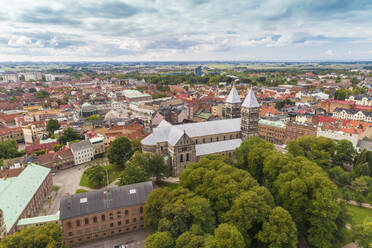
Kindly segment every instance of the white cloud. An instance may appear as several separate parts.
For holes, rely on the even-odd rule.
[[[333,50],[329,50],[331,49],[327,50],[324,52],[324,54],[329,56],[333,56],[334,54]]]
[[[351,1],[341,5],[333,1],[315,0],[311,1],[303,0],[253,0],[249,1],[239,0],[230,1],[228,5],[224,0],[204,0],[184,1],[162,0],[151,1],[143,0],[97,0],[94,5],[90,0],[40,0],[36,1],[22,0],[3,0],[0,12],[0,60],[28,58],[36,60],[47,54],[51,60],[60,60],[68,58],[72,60],[100,58],[111,60],[140,60],[155,59],[168,60],[173,59],[178,60],[189,59],[194,60],[223,59],[228,60],[232,58],[246,59],[259,58],[263,60],[276,60],[305,58],[310,59],[344,58],[341,56],[364,56],[371,59],[371,53],[366,53],[372,40],[372,20],[368,17],[372,9],[372,5],[360,0]],[[356,47],[351,43],[361,42]]]

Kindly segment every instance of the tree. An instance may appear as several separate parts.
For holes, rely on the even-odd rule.
[[[92,186],[97,187],[103,185],[105,181],[106,175],[105,169],[101,166],[93,166],[89,168],[83,173],[85,173],[89,181]]]
[[[53,151],[57,152],[58,151],[62,148],[66,146],[65,145],[59,144],[55,144],[53,147]]]
[[[338,89],[340,90],[336,90],[334,93],[334,99],[340,100],[344,100],[352,93],[351,90],[347,89]]]
[[[216,227],[215,234],[215,239],[216,247],[219,248],[224,248],[241,247],[245,247],[245,244],[243,236],[235,226],[227,224],[220,224],[217,229]]]
[[[185,232],[178,237],[176,241],[176,245],[175,248],[196,248],[200,247],[201,248],[205,247],[206,239],[208,237],[207,235],[201,236],[203,235],[198,235],[188,231],[189,232]]]
[[[333,161],[335,165],[339,165],[342,166],[345,164],[349,164],[349,165],[353,164],[354,158],[355,157],[357,153],[356,150],[351,142],[347,140],[341,140],[337,142],[335,155],[333,157]]]
[[[129,160],[133,153],[131,146],[131,142],[125,137],[121,137],[115,140],[114,140],[108,151],[108,156],[110,163],[116,164],[118,166],[124,166],[127,161]]]
[[[49,93],[48,92],[44,90],[41,90],[35,93],[37,94],[35,95],[37,99],[38,98],[41,99],[41,98],[45,98],[49,97]]]
[[[354,236],[360,246],[366,248],[372,246],[370,246],[372,242],[372,222],[365,222],[361,224],[355,226]]]
[[[166,188],[161,188],[153,190],[145,203],[144,208],[144,216],[145,226],[153,230],[157,230],[159,221],[162,217],[162,210],[164,206],[168,203],[169,203],[169,199],[172,199],[174,194],[173,193],[170,189],[171,188],[164,187]]]
[[[61,144],[65,144],[72,141],[77,140],[81,137],[80,136],[75,130],[70,127],[69,127],[65,129],[62,134],[58,139],[58,140]]]
[[[142,138],[138,138],[131,141],[131,147],[133,152],[135,153],[137,151],[142,152],[141,139]]]
[[[269,191],[265,187],[257,186],[250,190],[241,194],[238,198],[235,199],[233,204],[230,210],[226,213],[225,217],[225,221],[230,223],[237,227],[237,228],[243,236],[247,245],[251,245],[253,240],[257,234],[259,230],[257,228],[262,225],[269,216],[274,206],[274,201],[273,197]]]
[[[51,118],[53,119],[48,120],[48,122],[46,128],[46,129],[49,133],[49,135],[53,135],[54,133],[54,131],[58,130],[60,128],[60,124],[59,124],[58,120]]]
[[[291,105],[291,106],[295,104],[295,102],[291,101],[288,97],[287,99],[276,102],[275,107],[275,108],[279,110],[286,106],[287,105]]]
[[[123,171],[120,177],[119,184],[120,186],[125,185],[131,184],[148,181],[150,180],[150,178],[147,173],[142,167],[138,167],[133,165],[127,165]]]
[[[35,93],[36,91],[36,89],[34,88],[30,88],[29,91],[31,93]]]
[[[275,207],[271,212],[267,221],[264,222],[262,229],[258,234],[258,240],[265,244],[265,247],[272,248],[293,248],[297,247],[297,230],[296,225],[293,221],[291,215],[284,209],[280,207]]]
[[[46,224],[40,227],[29,227],[22,230],[13,234],[14,235],[8,236],[3,238],[0,244],[0,248],[10,248],[8,247],[17,248],[26,248],[24,247],[42,248],[63,247],[63,238],[61,226],[56,224]]]
[[[262,171],[263,167],[263,162],[266,156],[270,155],[274,150],[274,146],[270,143],[258,137],[252,137],[242,143],[239,148],[236,149],[233,153],[237,161],[236,163],[236,167],[246,170],[260,183],[261,183],[263,179],[263,175]]]
[[[93,115],[89,116],[86,120],[87,121],[96,121],[100,120],[99,116],[97,115]]]
[[[156,181],[160,182],[163,178],[168,176],[169,174],[169,169],[168,165],[166,165],[162,156],[156,154],[156,155],[151,156],[149,161],[144,165],[144,168],[148,175],[149,175],[156,178]]]
[[[14,158],[19,156],[24,153],[18,152],[18,148],[17,143],[15,140],[8,140],[10,141],[6,141],[0,142],[0,159],[5,159]]]
[[[146,248],[173,248],[175,243],[169,232],[156,232],[147,237],[146,242]]]

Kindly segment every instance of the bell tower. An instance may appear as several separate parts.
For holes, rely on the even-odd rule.
[[[225,101],[225,103],[223,107],[223,112],[224,116],[226,119],[239,118],[241,113],[240,109],[241,105],[241,100],[235,86],[233,86],[228,96]]]
[[[241,107],[241,126],[242,140],[244,141],[251,137],[259,135],[258,130],[259,113],[260,109],[260,104],[259,104],[255,95],[252,89],[251,88],[245,99]]]

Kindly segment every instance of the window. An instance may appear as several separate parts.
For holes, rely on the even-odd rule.
[[[121,212],[119,210],[117,213],[117,217],[120,218],[121,218]]]
[[[128,210],[125,210],[125,216],[128,216],[129,214]]]
[[[141,221],[143,221],[143,217],[141,215],[140,220]]]
[[[80,224],[80,220],[77,220],[76,222],[76,226],[78,226],[79,228]]]
[[[213,140],[212,136],[210,139],[210,142],[214,141]]]
[[[203,143],[205,143],[205,138],[203,138]]]
[[[126,219],[125,224],[129,224],[129,220],[127,220]]]
[[[71,222],[67,222],[67,224],[68,228],[72,228],[72,226]]]
[[[133,218],[133,223],[136,223],[137,219],[136,221],[136,218]]]
[[[136,215],[137,213],[137,209],[136,208],[132,208],[132,215]]]
[[[97,217],[95,215],[93,218],[93,222],[96,223],[97,223]]]
[[[84,222],[85,220],[85,225],[88,225],[89,224],[89,220],[90,219],[86,218],[85,218]]]
[[[183,154],[180,154],[180,161],[182,164],[183,160]]]
[[[186,155],[186,161],[190,161],[189,154],[188,152]]]
[[[118,221],[117,225],[120,226],[122,225],[122,222],[120,221]]]
[[[74,234],[71,232],[69,232],[68,235],[71,236]]]
[[[99,231],[98,226],[94,226],[93,229],[94,232],[98,232]]]
[[[217,143],[219,141],[219,137],[217,137]]]
[[[140,207],[140,212],[142,215],[143,211],[143,207]]]
[[[101,220],[104,221],[105,221],[105,215],[101,215]]]
[[[109,216],[110,220],[114,219],[113,218],[113,213],[110,213]]]
[[[110,223],[110,228],[113,228],[114,227],[114,223]]]
[[[85,228],[85,233],[88,234],[90,233],[90,229],[88,227],[86,230]]]

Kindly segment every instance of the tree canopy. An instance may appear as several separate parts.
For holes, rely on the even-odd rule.
[[[145,225],[156,232],[167,232],[176,243],[176,247],[187,246],[191,242],[197,247],[248,247],[291,248],[297,247],[299,237],[313,247],[322,248],[330,248],[343,239],[342,230],[345,226],[346,221],[345,209],[338,201],[339,193],[335,184],[329,179],[328,175],[315,161],[326,167],[331,165],[335,155],[348,152],[348,144],[341,142],[338,148],[338,143],[327,140],[310,138],[297,142],[292,142],[289,154],[283,154],[275,150],[273,145],[259,138],[255,137],[245,141],[234,151],[235,161],[225,159],[221,156],[207,156],[202,158],[197,162],[188,164],[180,176],[180,187],[173,189],[167,187],[154,190],[150,195],[145,205]],[[137,157],[139,161],[145,157]]]
[[[63,238],[61,226],[56,224],[47,224],[40,227],[31,227],[20,230],[22,231],[17,232],[10,236],[5,237],[0,244],[0,248],[10,248],[8,247],[17,248],[46,248],[63,247]]]
[[[54,133],[54,131],[58,130],[60,128],[60,124],[59,124],[58,120],[51,118],[53,119],[48,120],[47,124],[46,129],[49,133],[51,135],[55,134]]]
[[[65,129],[61,135],[61,136],[58,137],[58,141],[62,144],[66,144],[68,142],[75,141],[73,140],[78,140],[80,137],[79,133],[78,133],[73,129],[70,127],[69,127]]]
[[[109,148],[108,152],[108,156],[110,163],[115,164],[118,166],[124,166],[126,162],[130,159],[133,153],[131,145],[131,142],[125,137],[121,137],[119,138],[114,140]]]

